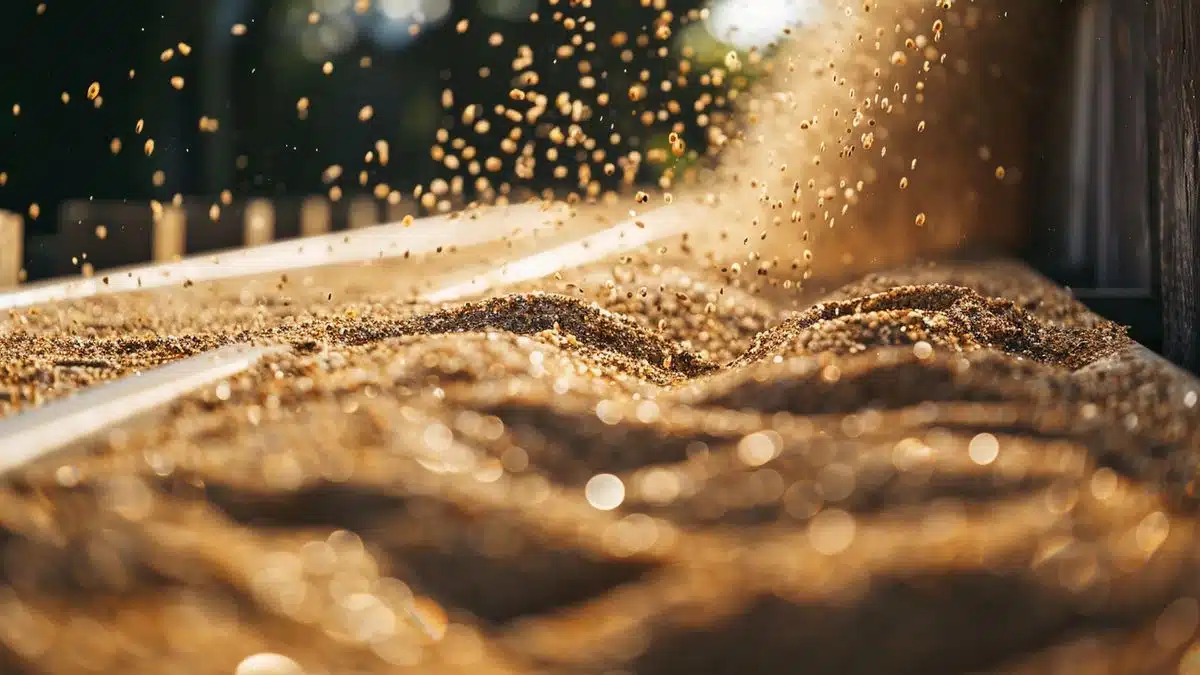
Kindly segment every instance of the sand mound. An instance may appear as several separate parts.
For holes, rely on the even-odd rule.
[[[1195,390],[1130,349],[1123,331],[1021,267],[1004,264],[909,268],[867,277],[802,308],[768,286],[755,293],[713,270],[630,262],[585,271],[498,298],[443,307],[359,297],[279,286],[277,301],[246,305],[244,291],[195,288],[73,303],[10,317],[1,340],[8,411],[215,345],[247,340],[293,347],[216,390],[205,391],[10,478],[0,496],[4,589],[0,596],[0,658],[7,672],[78,672],[121,669],[227,674],[250,652],[281,651],[315,672],[532,673],[629,672],[1054,672],[1061,657],[1080,673],[1092,662],[1133,673],[1148,663],[1172,664],[1189,645],[1187,593],[1196,574],[1191,503],[1200,437]]]

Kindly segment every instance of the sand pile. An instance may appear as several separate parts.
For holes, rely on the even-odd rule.
[[[868,277],[793,311],[794,293],[751,292],[683,256],[608,262],[488,300],[438,308],[408,302],[380,267],[79,301],[11,315],[1,336],[7,411],[220,344],[247,341],[290,345],[292,352],[7,479],[0,501],[4,533],[0,636],[5,672],[229,672],[253,652],[280,652],[312,672],[635,673],[730,672],[1137,672],[1176,667],[1198,624],[1192,482],[1200,443],[1197,392],[1148,360],[1128,360],[1125,333],[1016,264],[922,266]],[[331,300],[325,281],[339,278],[343,287]]]

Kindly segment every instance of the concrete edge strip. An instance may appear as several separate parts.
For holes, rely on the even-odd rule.
[[[679,203],[668,207],[663,207],[623,221],[611,227],[550,249],[507,263],[494,270],[480,274],[466,281],[454,282],[421,295],[423,300],[434,303],[452,302],[484,294],[499,287],[540,279],[560,271],[581,267],[621,253],[625,253],[678,236],[696,227],[696,216],[712,208],[694,204]]]
[[[287,351],[280,347],[255,347],[247,345],[231,345],[92,387],[76,394],[0,420],[0,474],[4,474],[114,425],[164,405],[196,390],[247,370],[269,355]]]

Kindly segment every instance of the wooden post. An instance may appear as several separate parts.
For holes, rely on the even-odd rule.
[[[314,196],[304,200],[301,207],[300,218],[300,236],[305,237],[320,235],[327,233],[331,230],[332,222],[332,213],[329,201],[324,197]]]
[[[168,262],[176,260],[182,257],[185,251],[186,233],[186,214],[182,207],[167,204],[163,206],[162,214],[153,223],[153,254],[155,262]]]
[[[274,241],[276,216],[274,206],[268,199],[254,199],[247,203],[244,214],[244,243],[246,247],[258,246]]]
[[[23,257],[23,217],[18,214],[0,210],[0,288],[5,287],[15,286],[22,281]]]
[[[1200,84],[1200,4],[1192,0],[1154,0],[1155,13],[1152,67],[1157,87],[1158,206],[1159,251],[1164,333],[1164,354],[1177,364],[1194,371],[1200,370],[1200,99]]]
[[[374,198],[367,196],[360,196],[352,199],[349,205],[349,209],[348,220],[350,229],[354,229],[373,226],[379,223],[379,210],[377,202]]]

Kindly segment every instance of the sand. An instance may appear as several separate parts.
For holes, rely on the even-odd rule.
[[[1013,263],[921,265],[869,277],[827,292],[788,292],[673,254],[612,261],[471,303],[434,307],[411,301],[411,286],[429,260],[337,269],[72,302],[12,314],[0,324],[0,414],[11,414],[95,383],[235,341],[291,346],[244,374],[7,478],[0,496],[0,659],[4,672],[232,673],[242,658],[263,651],[282,653],[312,673],[689,673],[1176,672],[1199,623],[1193,478],[1200,448],[1198,391],[1131,347],[1122,328],[1093,315],[1060,289]]]

